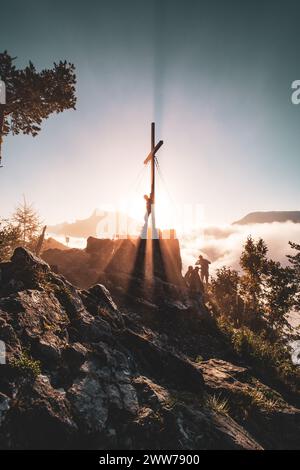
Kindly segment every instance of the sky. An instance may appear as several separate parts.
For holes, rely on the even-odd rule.
[[[0,0],[0,48],[17,57],[16,64],[21,68],[31,60],[38,69],[49,67],[56,61],[65,59],[76,64],[78,109],[55,115],[44,122],[39,137],[8,136],[3,146],[4,168],[0,169],[0,216],[7,217],[24,195],[33,203],[47,224],[51,224],[88,217],[94,209],[104,204],[117,204],[140,191],[139,197],[149,190],[147,173],[138,189],[134,186],[150,148],[150,124],[154,119],[157,129],[157,139],[164,139],[164,144],[158,155],[164,181],[165,195],[172,204],[201,204],[204,210],[205,222],[209,224],[228,224],[253,210],[299,210],[300,131],[300,107],[291,103],[291,83],[300,77],[299,41],[300,37],[300,3],[296,0],[246,0],[242,1],[162,0],[51,0],[5,2]]]

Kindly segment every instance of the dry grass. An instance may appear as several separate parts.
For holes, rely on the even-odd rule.
[[[213,394],[215,395],[209,395],[206,399],[206,406],[213,410],[214,411],[225,415],[229,415],[229,407],[228,400],[224,398],[221,397],[221,395],[217,395]]]

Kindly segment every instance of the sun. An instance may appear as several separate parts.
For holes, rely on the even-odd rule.
[[[170,200],[165,192],[157,189],[155,205],[155,211],[156,223],[157,227],[163,230],[167,229],[176,228],[175,225],[176,220],[175,213],[176,209]],[[132,197],[122,201],[122,205],[119,211],[125,213],[131,218],[143,224],[146,211],[146,208],[144,196],[148,191],[141,191]]]

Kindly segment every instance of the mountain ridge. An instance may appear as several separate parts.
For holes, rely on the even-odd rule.
[[[271,223],[276,222],[283,223],[287,222],[300,223],[300,211],[256,211],[249,213],[245,216],[238,220],[233,222],[233,225],[247,225],[254,224]]]

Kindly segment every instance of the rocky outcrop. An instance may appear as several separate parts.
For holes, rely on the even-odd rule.
[[[243,423],[247,420],[247,427],[263,446],[270,449],[292,449],[299,448],[300,410],[287,402],[282,395],[261,381],[253,377],[250,370],[219,359],[211,359],[201,363],[198,367],[202,371],[206,385],[213,392],[226,397],[235,417],[239,422]]]
[[[0,449],[79,448],[112,449],[248,449],[299,447],[299,412],[277,394],[277,403],[273,406],[269,403],[257,404],[255,410],[250,398],[258,388],[266,396],[266,386],[254,378],[247,366],[239,364],[206,308],[187,298],[175,299],[175,293],[163,300],[163,292],[172,292],[172,288],[161,290],[161,301],[154,304],[142,296],[134,301],[121,306],[102,283],[85,290],[77,289],[63,277],[51,271],[49,265],[22,248],[17,248],[10,262],[0,264],[0,339],[6,343],[6,364],[0,366]],[[280,439],[279,423],[282,418],[290,432]],[[247,398],[248,416],[242,414]],[[242,406],[233,406],[238,396]],[[227,398],[229,411],[222,401]]]
[[[100,239],[90,236],[87,240],[87,245],[84,250],[76,249],[61,250],[54,248],[43,251],[42,258],[51,266],[54,271],[63,275],[73,284],[80,288],[89,288],[103,278],[107,281],[111,277],[113,288],[124,287],[128,281],[128,276],[144,277],[152,279],[154,275],[163,281],[167,280],[173,284],[179,285],[183,282],[181,274],[182,266],[179,243],[176,238],[153,240],[153,250],[151,244],[139,238],[125,239]]]

